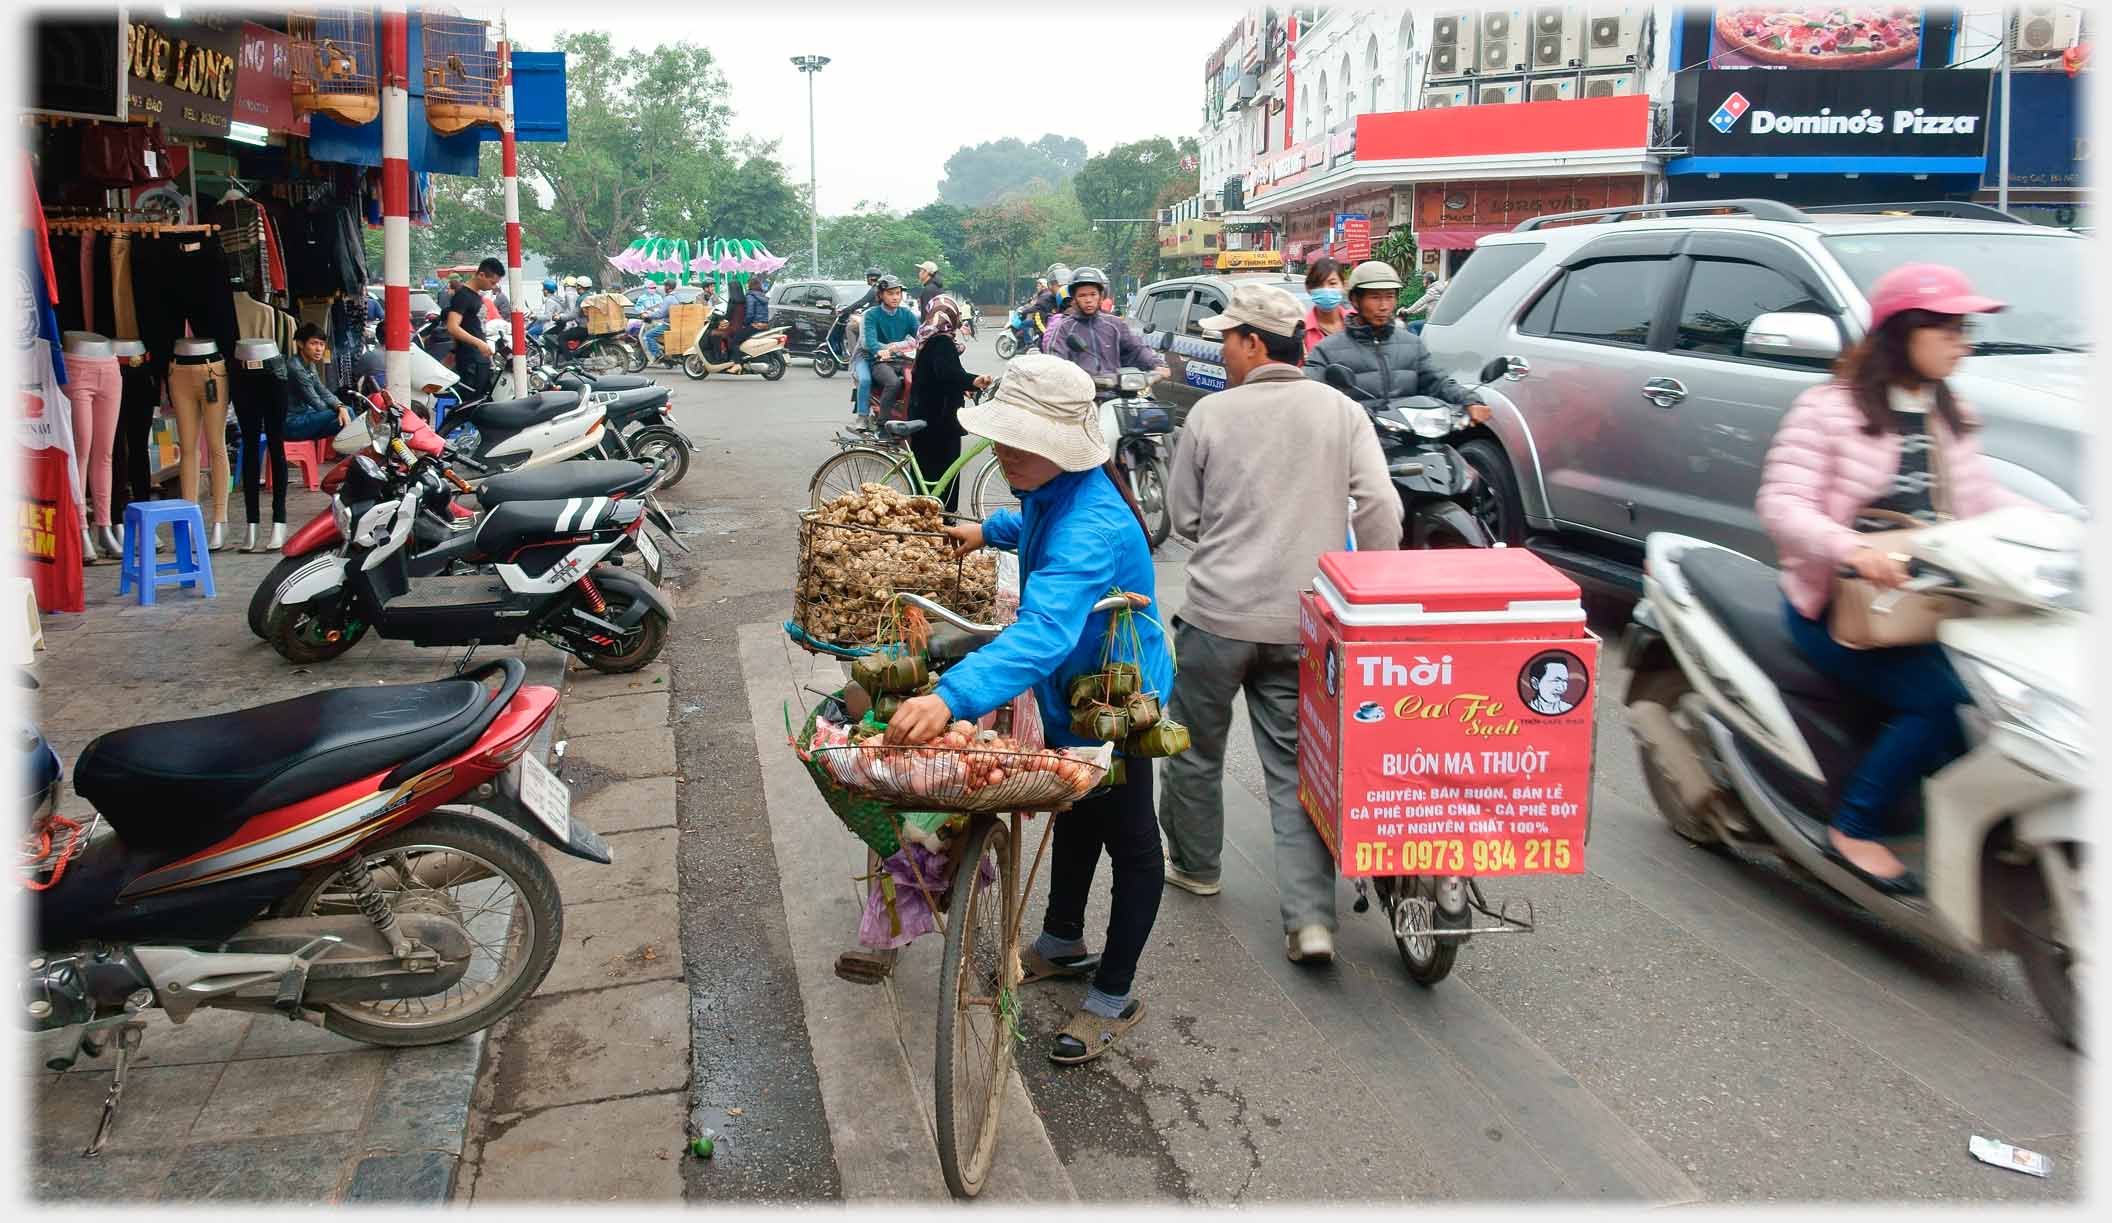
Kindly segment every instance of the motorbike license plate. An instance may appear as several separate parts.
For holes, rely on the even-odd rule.
[[[562,843],[570,841],[570,788],[531,754],[522,757],[520,763],[519,792],[522,805]]]
[[[656,584],[662,569],[661,555],[657,546],[651,539],[651,527],[641,526],[635,537],[637,548]]]

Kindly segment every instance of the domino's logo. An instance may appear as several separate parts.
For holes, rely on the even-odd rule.
[[[1728,134],[1751,107],[1751,103],[1741,93],[1733,91],[1709,118],[1710,125],[1723,134]]]

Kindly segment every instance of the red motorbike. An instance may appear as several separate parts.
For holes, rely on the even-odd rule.
[[[32,855],[24,855],[36,936],[23,993],[32,1027],[74,1035],[53,1070],[115,1046],[115,1072],[89,1155],[97,1154],[111,1131],[127,1068],[153,1008],[180,1024],[202,1007],[302,1019],[370,1045],[409,1046],[446,1042],[496,1024],[540,985],[562,944],[559,890],[533,841],[600,864],[612,861],[607,844],[571,815],[569,788],[527,750],[559,700],[554,688],[524,685],[524,664],[507,658],[439,682],[329,690],[240,711],[116,730],[91,741],[77,762],[73,788],[96,812],[85,825],[54,814],[60,777],[54,758],[33,775]]]

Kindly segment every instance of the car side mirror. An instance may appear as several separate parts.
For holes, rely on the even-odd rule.
[[[1745,329],[1741,355],[1827,360],[1838,357],[1841,351],[1840,334],[1834,319],[1826,315],[1808,312],[1773,312],[1757,316]]]

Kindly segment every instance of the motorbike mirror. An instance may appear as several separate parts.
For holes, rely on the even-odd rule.
[[[1066,342],[1071,351],[1078,353],[1084,353],[1088,350],[1084,342],[1075,336],[1066,336]]]
[[[1324,367],[1323,378],[1329,385],[1346,393],[1354,392],[1354,385],[1346,371],[1340,366],[1329,365]]]

